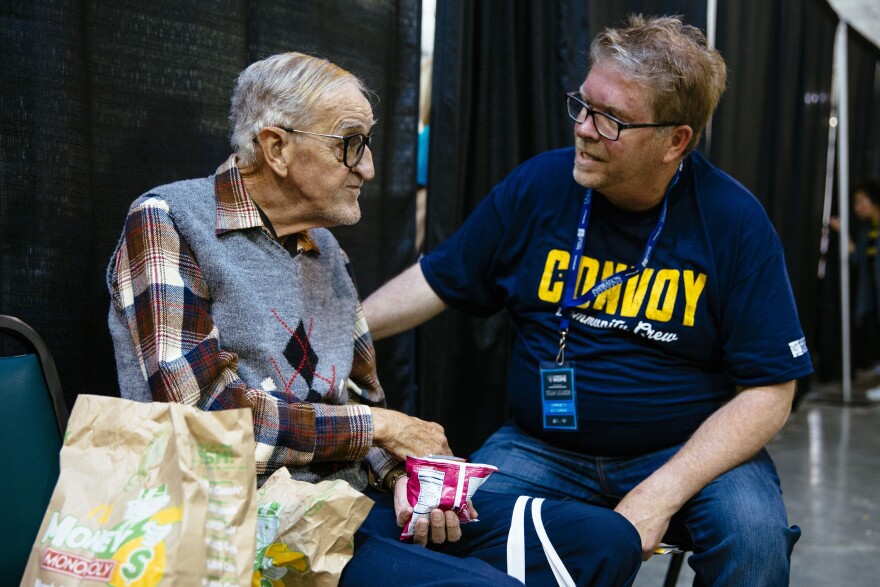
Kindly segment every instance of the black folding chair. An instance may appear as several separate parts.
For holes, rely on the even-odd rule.
[[[663,587],[675,587],[677,582],[686,553],[685,551],[677,550],[670,554],[671,558],[664,582]]]

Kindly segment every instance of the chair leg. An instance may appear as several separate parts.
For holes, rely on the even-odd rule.
[[[677,582],[685,554],[684,552],[675,552],[671,554],[670,562],[664,582],[664,587],[675,587]]]

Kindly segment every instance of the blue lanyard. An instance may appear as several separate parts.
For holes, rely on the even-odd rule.
[[[570,264],[562,299],[559,350],[556,361],[560,364],[564,361],[564,347],[570,323],[572,308],[593,301],[604,292],[627,281],[642,272],[647,265],[665,224],[669,194],[678,181],[683,165],[680,164],[664,195],[662,209],[657,224],[649,238],[641,260],[638,264],[613,274],[592,287],[589,291],[579,296],[574,296],[581,258],[583,254],[592,205],[593,189],[588,189],[585,195],[579,220],[575,244],[571,254]]]

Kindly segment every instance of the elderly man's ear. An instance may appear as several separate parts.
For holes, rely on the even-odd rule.
[[[285,151],[284,148],[287,143],[286,131],[277,127],[263,127],[257,135],[257,141],[261,148],[261,152],[264,163],[272,169],[274,173],[281,177],[285,177],[288,173],[288,158],[290,154],[290,150]]]

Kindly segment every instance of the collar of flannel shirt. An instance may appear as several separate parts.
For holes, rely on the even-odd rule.
[[[215,229],[218,236],[231,231],[248,229],[258,227],[264,230],[272,237],[273,231],[268,228],[262,220],[258,207],[248,194],[242,177],[237,164],[237,155],[233,154],[215,171],[216,225]],[[309,252],[320,254],[319,250],[312,240],[308,230],[290,236],[296,237],[297,245],[296,251],[300,253]]]

